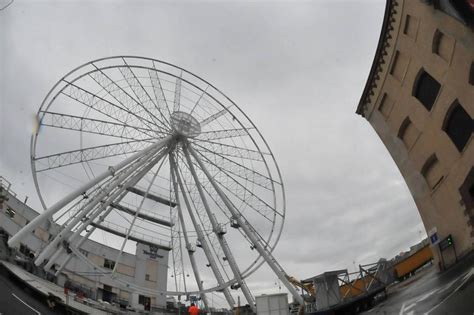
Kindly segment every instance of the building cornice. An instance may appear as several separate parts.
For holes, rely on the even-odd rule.
[[[374,91],[377,87],[378,82],[380,79],[380,73],[382,70],[382,66],[387,62],[386,58],[388,54],[388,48],[390,48],[390,39],[392,38],[394,29],[393,23],[396,21],[394,16],[397,12],[395,8],[399,5],[397,0],[387,0],[386,3],[385,11],[379,40],[370,72],[365,86],[357,108],[356,113],[365,117],[365,111],[368,105],[371,101],[371,97],[375,94]]]

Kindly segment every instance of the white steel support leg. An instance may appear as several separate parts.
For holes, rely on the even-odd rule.
[[[72,244],[80,235],[96,218],[98,216],[102,214],[99,221],[102,222],[112,210],[111,208],[107,210],[106,209],[113,202],[118,202],[124,198],[127,193],[126,188],[133,186],[154,167],[154,163],[150,163],[126,180],[117,191],[113,192],[111,196],[105,200],[95,212],[87,218],[75,232],[68,238],[67,243]],[[63,247],[58,247],[57,251],[53,254],[44,268],[48,270],[59,257],[63,251]],[[65,266],[70,261],[72,253],[71,252],[55,273],[57,276]],[[76,246],[79,248],[95,229],[93,226],[90,231],[83,237],[81,239]]]
[[[90,212],[94,209],[97,204],[107,197],[109,193],[110,193],[138,168],[146,163],[149,156],[145,156],[144,158],[136,161],[134,166],[133,163],[128,169],[121,173],[114,179],[110,182],[104,190],[97,195],[93,197],[91,201],[68,223],[42,251],[38,257],[36,258],[35,263],[38,267],[45,259],[49,259],[52,253],[61,240]],[[48,266],[52,266],[52,262],[48,262]]]
[[[183,145],[183,150],[192,175],[207,214],[209,218],[214,232],[218,240],[221,247],[234,275],[248,303],[254,312],[256,312],[255,303],[254,299],[251,293],[243,279],[241,273],[233,255],[223,234],[219,230],[219,224],[216,219],[214,214],[212,213],[200,182],[194,167],[186,145]]]
[[[161,168],[162,164],[161,163],[153,176],[152,180],[150,181],[146,191],[139,205],[136,210],[132,221],[127,231],[121,247],[119,252],[115,260],[115,264],[111,274],[115,273],[121,258],[125,246],[128,240],[133,227],[138,216],[148,195],[151,188],[152,187]],[[163,152],[159,154],[159,156],[154,162],[149,164],[155,165],[169,152],[169,148],[165,148]]]
[[[199,290],[202,291],[203,287],[200,276],[199,272],[194,255],[194,250],[189,240],[189,239],[182,211],[179,195],[177,177],[180,175],[174,173],[177,172],[177,169],[173,154],[171,153],[169,154],[170,166],[170,170],[173,187],[175,194],[175,198],[179,217],[187,251],[193,271]],[[201,298],[204,303],[206,309],[209,310],[209,305],[208,300],[206,294],[201,294]],[[184,194],[184,192],[181,193]]]
[[[25,236],[30,233],[38,227],[45,221],[54,215],[58,211],[82,194],[106,178],[115,174],[115,172],[121,169],[131,163],[135,160],[160,147],[169,142],[172,136],[167,136],[167,137],[132,155],[118,164],[111,166],[105,171],[87,183],[81,186],[67,195],[40,214],[9,239],[8,244],[11,247],[16,247]]]
[[[208,243],[202,230],[200,225],[197,221],[195,217],[188,199],[185,192],[186,190],[184,185],[179,174],[179,171],[175,163],[175,172],[182,194],[184,200],[190,217],[195,228],[198,236],[198,240],[200,241],[205,254],[209,262],[211,268],[220,287],[224,284],[224,280],[215,260],[212,254]],[[223,290],[224,295],[231,309],[235,306],[235,302],[227,287],[224,287]]]
[[[191,154],[195,159],[206,176],[232,215],[236,220],[247,236],[250,239],[257,250],[274,272],[300,305],[304,305],[304,301],[302,297],[288,280],[285,272],[281,266],[277,262],[271,253],[271,252],[262,246],[258,237],[251,227],[248,225],[246,220],[242,216],[239,211],[236,210],[234,206],[224,193],[216,182],[192,147],[191,147],[188,142],[186,146]]]
[[[59,243],[71,230],[77,224],[100,202],[107,197],[108,194],[119,185],[136,170],[147,162],[151,162],[147,159],[150,156],[145,156],[145,158],[139,160],[127,170],[120,174],[100,193],[91,200],[80,212],[74,219],[70,221],[42,251],[35,261],[35,264],[38,266],[47,258],[50,256],[55,248]]]

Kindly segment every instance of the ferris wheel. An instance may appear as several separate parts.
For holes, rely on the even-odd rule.
[[[38,127],[31,140],[31,162],[34,180],[44,211],[9,240],[9,246],[16,246],[24,236],[45,222],[61,227],[38,254],[35,263],[50,268],[62,254],[79,257],[99,271],[103,270],[78,251],[86,239],[98,239],[119,250],[116,267],[125,252],[138,243],[150,244],[169,253],[169,276],[167,290],[160,291],[134,285],[134,290],[152,295],[161,294],[182,296],[199,295],[207,308],[209,303],[206,293],[221,291],[230,307],[236,305],[231,290],[241,290],[250,306],[254,307],[254,298],[245,280],[266,261],[296,299],[302,299],[287,279],[285,272],[271,255],[280,237],[285,217],[285,198],[283,182],[273,154],[258,129],[241,109],[214,86],[188,71],[166,62],[142,57],[118,56],[93,61],[76,68],[58,81],[45,98],[37,114]],[[112,273],[103,271],[105,275],[118,282],[123,281]],[[57,274],[67,265],[67,260],[60,263]]]

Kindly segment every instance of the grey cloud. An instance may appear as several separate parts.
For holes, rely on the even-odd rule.
[[[376,1],[236,2],[151,2],[99,2],[53,1],[33,2],[17,0],[12,6],[0,14],[1,90],[0,142],[3,149],[0,154],[0,175],[6,176],[20,195],[28,194],[32,205],[39,206],[31,179],[29,161],[30,120],[47,92],[59,78],[80,64],[100,57],[124,54],[142,55],[172,62],[189,70],[209,81],[235,101],[259,128],[273,151],[282,172],[287,196],[287,211],[285,227],[275,255],[290,274],[302,279],[330,269],[353,268],[353,263],[372,262],[381,257],[389,258],[419,240],[423,228],[415,206],[400,174],[383,145],[366,121],[354,113],[372,62],[383,16],[384,3]],[[275,289],[275,277],[265,266],[249,279],[249,285],[260,293]]]

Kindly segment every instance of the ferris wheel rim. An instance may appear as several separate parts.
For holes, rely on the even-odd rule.
[[[30,147],[32,172],[36,190],[43,207],[46,209],[47,205],[42,195],[40,185],[37,174],[38,174],[35,162],[36,154],[36,147],[42,120],[41,113],[48,110],[54,101],[54,98],[50,99],[51,95],[56,94],[55,89],[59,86],[61,82],[68,82],[66,79],[72,75],[78,70],[92,64],[106,60],[111,60],[121,58],[142,59],[167,65],[185,72],[210,86],[227,99],[251,125],[258,135],[269,154],[270,160],[276,169],[276,175],[278,176],[281,187],[281,191],[283,202],[281,206],[282,217],[282,221],[276,234],[276,238],[273,243],[269,246],[270,252],[273,252],[281,236],[284,224],[284,220],[286,209],[286,205],[284,185],[279,167],[273,154],[267,142],[257,127],[241,108],[226,95],[209,82],[189,71],[185,69],[170,63],[156,59],[146,57],[134,56],[114,56],[112,57],[100,58],[83,64],[69,72],[58,81],[49,91],[42,103],[37,113],[38,125],[37,131],[32,135]],[[264,262],[260,254],[241,275],[246,278],[256,271]],[[250,138],[258,149],[259,147],[253,137],[249,134]],[[226,282],[227,286],[237,280],[235,278]],[[83,76],[79,76],[70,82],[74,82]],[[158,69],[149,68],[148,69],[160,72]],[[119,66],[110,66],[110,68],[115,68]],[[220,285],[213,288],[219,289]],[[176,77],[173,73],[169,75]],[[193,85],[190,81],[186,83]],[[195,87],[201,90],[201,87]],[[264,157],[265,164],[267,163]],[[64,88],[68,86],[68,83]]]

